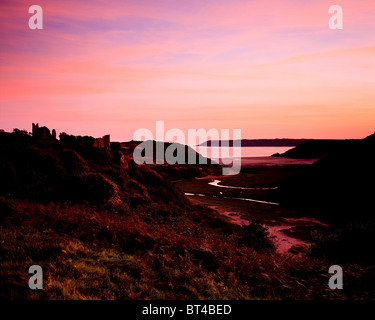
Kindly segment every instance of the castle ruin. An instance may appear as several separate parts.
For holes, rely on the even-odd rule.
[[[40,128],[38,123],[35,123],[37,124],[32,123],[32,135],[35,139],[42,140],[49,140],[56,139],[56,131],[57,130],[53,129],[51,134],[50,130],[46,127],[44,126]],[[95,140],[94,141],[92,146],[98,148],[105,149],[110,151],[111,149],[110,135],[106,135],[101,138],[91,138]],[[64,132],[61,132],[59,136],[60,140],[65,142],[69,141],[73,138],[74,140],[78,137],[74,136],[68,135]]]
[[[106,135],[101,138],[96,138],[94,142],[93,147],[102,148],[109,150],[110,150],[110,135]]]
[[[56,139],[56,132],[54,128],[52,131],[52,135],[48,128],[44,126],[43,127],[39,127],[39,125],[37,122],[36,124],[32,123],[32,136],[37,139],[39,140],[43,140]]]

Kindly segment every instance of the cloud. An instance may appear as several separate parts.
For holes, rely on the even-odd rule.
[[[172,0],[152,1],[95,0],[89,1],[40,1],[44,14],[45,29],[34,32],[28,28],[28,0],[1,1],[0,30],[1,47],[0,66],[1,115],[7,126],[13,127],[18,119],[30,120],[36,116],[69,122],[76,118],[83,119],[85,114],[90,112],[89,121],[97,123],[105,121],[107,127],[120,119],[151,123],[157,117],[169,118],[180,125],[193,127],[195,114],[205,120],[198,124],[225,126],[229,123],[246,127],[246,120],[259,129],[259,136],[266,135],[266,130],[255,124],[255,118],[263,124],[268,119],[271,127],[282,119],[303,132],[302,120],[311,115],[325,127],[329,124],[323,119],[327,112],[334,115],[344,104],[348,115],[355,113],[357,105],[364,106],[358,124],[369,126],[367,119],[375,120],[368,107],[375,100],[372,94],[375,49],[373,41],[375,1],[339,1],[344,10],[344,30],[337,32],[328,29],[328,5],[326,1],[272,0],[267,2],[243,0],[176,1]],[[341,126],[348,125],[349,115]]]

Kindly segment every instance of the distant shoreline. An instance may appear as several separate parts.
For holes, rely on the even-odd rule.
[[[295,147],[303,143],[311,141],[345,141],[345,139],[308,139],[302,138],[304,139],[297,139],[282,138],[278,139],[240,139],[241,147]],[[223,144],[233,148],[234,141],[238,142],[240,140],[209,140],[197,146],[208,146],[206,147],[216,146],[220,147]]]

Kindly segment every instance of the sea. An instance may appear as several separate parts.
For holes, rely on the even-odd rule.
[[[196,146],[195,150],[204,156],[206,156],[211,159],[214,160],[222,158],[250,158],[269,157],[277,153],[281,154],[294,147],[239,147],[241,148],[235,147],[229,147],[225,148],[221,147],[214,147]]]
[[[281,154],[294,147],[215,147],[209,147],[197,146],[193,148],[203,156],[211,159],[216,162],[232,168],[234,169],[226,174],[237,174],[239,169],[237,168],[253,168],[292,165],[309,165],[318,160],[316,159],[296,159],[281,157],[273,157],[271,156],[277,153]]]

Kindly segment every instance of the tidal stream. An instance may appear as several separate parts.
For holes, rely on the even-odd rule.
[[[278,252],[283,253],[288,253],[291,247],[305,245],[306,242],[296,238],[287,235],[282,231],[291,230],[296,226],[289,223],[297,222],[302,223],[300,222],[306,223],[306,226],[317,225],[325,227],[329,226],[313,218],[302,217],[300,218],[283,218],[290,224],[285,224],[274,226],[266,225],[270,234],[273,238]],[[216,210],[221,214],[229,218],[231,222],[242,226],[249,224],[249,221],[242,218],[240,212],[233,212],[227,211],[216,206],[212,206],[210,207]],[[254,202],[269,205],[279,206],[279,203],[260,200],[250,198],[234,197],[211,195],[200,193],[191,193],[186,192],[185,195],[190,196],[198,196],[203,197],[207,196],[221,198]],[[274,190],[278,187],[239,187],[220,184],[221,180],[216,180],[217,179],[208,183],[209,185],[221,188],[247,190]]]

